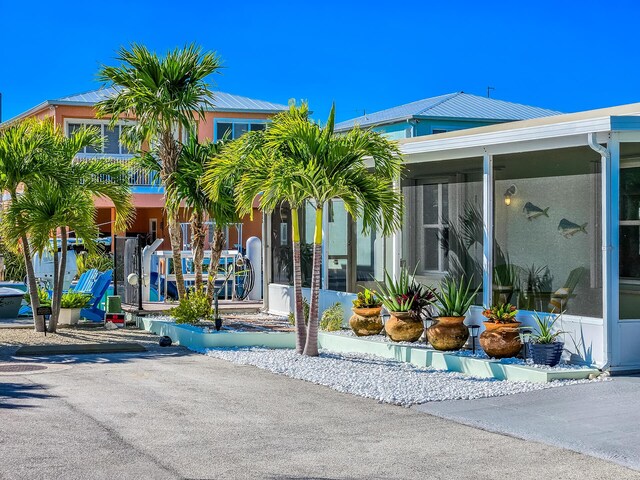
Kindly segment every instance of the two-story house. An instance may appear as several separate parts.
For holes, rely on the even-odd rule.
[[[68,134],[84,125],[98,125],[107,139],[101,152],[89,147],[78,156],[82,159],[105,157],[124,162],[129,161],[133,156],[120,141],[123,126],[135,122],[135,118],[123,118],[113,130],[108,127],[108,120],[96,118],[95,104],[115,93],[114,86],[45,101],[7,121],[9,123],[25,117],[50,118]],[[164,210],[164,191],[155,175],[134,168],[129,172],[135,210],[135,220],[126,232],[114,232],[112,226],[115,214],[113,206],[108,200],[100,198],[96,199],[97,219],[102,236],[107,238],[116,235],[134,236],[140,234],[148,235],[152,238],[163,238],[166,242],[159,248],[166,249],[170,247],[166,217]],[[206,110],[204,119],[198,123],[198,136],[201,141],[210,140],[215,141],[224,137],[234,139],[248,131],[264,129],[271,116],[286,109],[284,105],[221,92],[215,92],[213,102],[215,106]],[[245,241],[251,235],[261,237],[261,215],[254,215],[254,219],[244,218],[242,225],[242,237]],[[229,232],[229,245],[235,245],[239,241],[237,229],[231,228]],[[189,237],[187,225],[184,229],[185,245],[188,245]]]

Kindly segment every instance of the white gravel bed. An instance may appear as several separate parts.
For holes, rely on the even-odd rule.
[[[436,401],[485,398],[522,393],[557,387],[587,383],[599,380],[562,380],[544,383],[505,381],[473,377],[458,373],[418,367],[402,362],[370,355],[340,354],[322,351],[319,357],[308,357],[296,354],[294,350],[282,349],[275,350],[260,348],[235,348],[233,349],[209,349],[204,352],[210,356],[243,365],[252,365],[275,373],[329,387],[337,391],[374,399],[380,402],[405,406]]]

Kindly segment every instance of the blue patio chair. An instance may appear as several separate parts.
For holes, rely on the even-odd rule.
[[[80,277],[77,282],[74,286],[70,288],[73,292],[82,293],[91,293],[92,288],[100,274],[100,272],[96,269],[91,269],[84,272]]]
[[[108,289],[112,280],[113,270],[107,270],[100,275],[96,281],[91,291],[92,297],[87,307],[81,309],[80,315],[81,317],[94,322],[104,322],[105,311],[99,308],[99,305]]]

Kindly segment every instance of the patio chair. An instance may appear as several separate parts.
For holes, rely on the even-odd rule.
[[[563,287],[555,291],[551,296],[548,307],[550,313],[561,313],[566,310],[569,299],[574,297],[573,293],[576,287],[588,269],[582,267],[578,267],[570,272],[569,276]]]
[[[86,271],[81,275],[76,284],[69,289],[72,291],[78,293],[91,293],[92,288],[100,274],[100,272],[96,269],[91,269]]]
[[[81,317],[94,322],[100,322],[104,321],[105,311],[99,308],[99,305],[108,289],[112,280],[113,270],[108,270],[100,274],[91,291],[92,297],[87,307],[81,309],[80,314]]]

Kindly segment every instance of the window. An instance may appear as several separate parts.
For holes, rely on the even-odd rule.
[[[92,147],[85,147],[81,153],[94,154],[102,153],[116,155],[124,155],[130,153],[121,142],[122,131],[127,127],[120,125],[116,125],[112,130],[106,123],[86,122],[75,122],[67,124],[67,136],[71,135],[82,127],[88,128],[92,127],[97,128],[99,132],[104,138],[104,145],[103,150],[99,151]]]
[[[266,122],[262,120],[222,120],[220,121],[216,121],[214,128],[214,137],[216,141],[221,140],[224,138],[230,140],[238,138],[243,134],[249,131],[258,131],[266,129]]]
[[[640,161],[633,159],[628,161],[623,159],[620,172],[620,214],[619,239],[620,315],[620,319],[640,319],[640,200]],[[625,145],[626,150],[632,145]]]
[[[602,274],[600,157],[587,146],[555,150],[494,156],[494,249],[493,300],[512,303],[522,310],[545,312],[565,312],[570,315],[602,318]]]
[[[427,271],[446,272],[447,268],[447,253],[445,248],[446,242],[441,240],[445,240],[448,235],[448,184],[444,183],[434,183],[432,184],[425,184],[420,186],[423,195],[422,208],[422,230],[419,236],[419,242],[423,250],[423,270]]]

